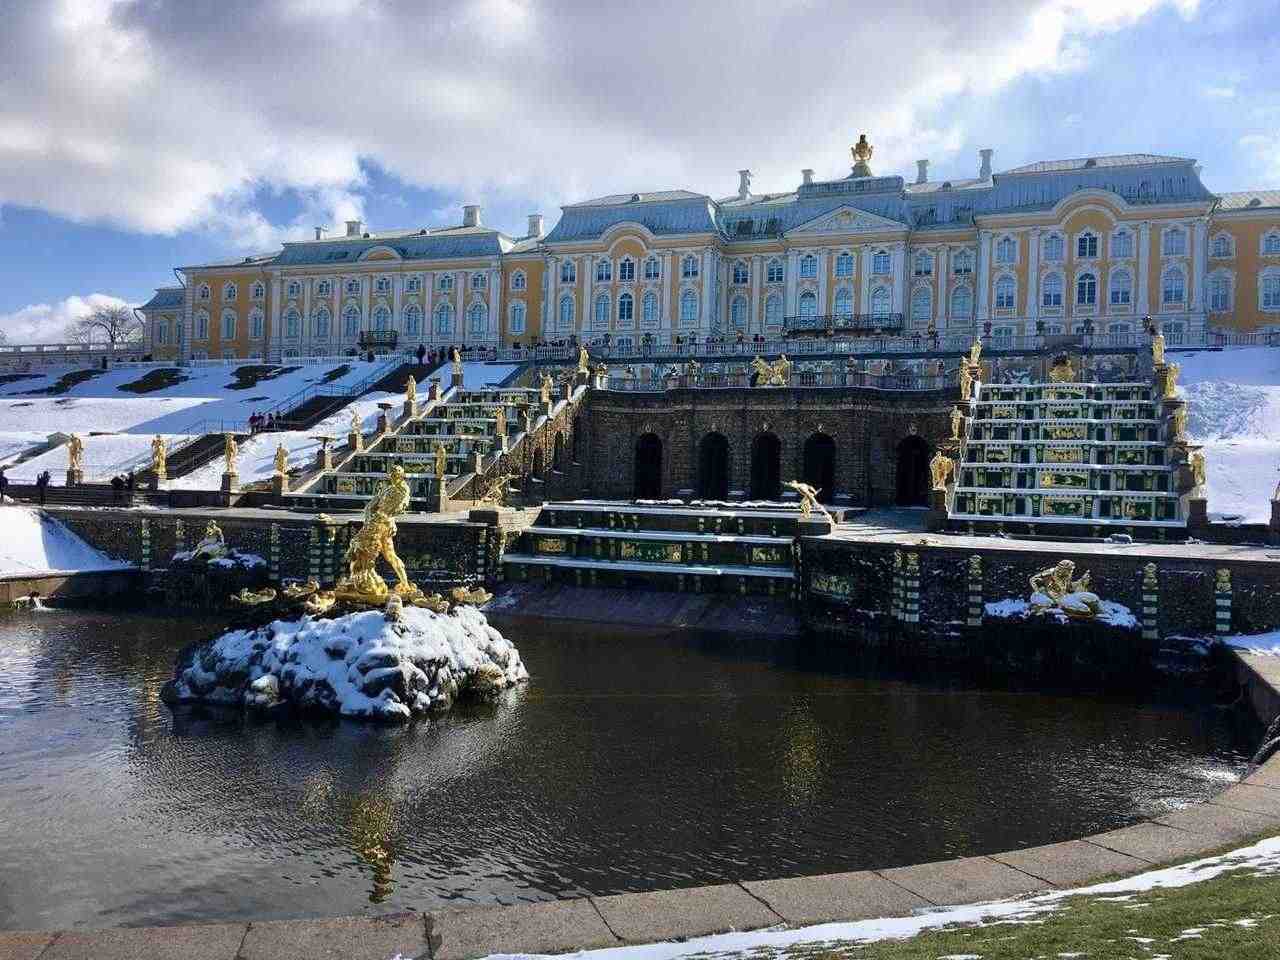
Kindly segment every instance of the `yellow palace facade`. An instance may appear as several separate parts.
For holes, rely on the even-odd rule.
[[[930,181],[927,161],[919,161],[915,178],[873,175],[865,136],[853,149],[853,170],[842,179],[819,181],[806,169],[794,191],[754,194],[749,170],[740,171],[738,193],[721,199],[682,190],[611,195],[566,206],[549,233],[538,214],[530,216],[526,236],[515,238],[483,225],[479,207],[466,206],[459,226],[372,233],[353,220],[341,235],[288,243],[271,255],[178,268],[183,285],[161,289],[142,309],[155,358],[289,358],[458,344],[497,346],[541,340],[610,338],[615,344],[820,331],[1016,335],[1137,332],[1149,315],[1169,333],[1280,328],[1280,190],[1214,194],[1204,187],[1193,159],[1143,154],[1039,162],[995,173],[990,149],[981,151],[974,178]]]

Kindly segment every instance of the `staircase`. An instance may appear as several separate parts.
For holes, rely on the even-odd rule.
[[[661,590],[790,596],[794,584],[793,553],[799,510],[779,504],[773,507],[726,509],[654,504],[576,501],[545,504],[534,524],[522,531],[503,561],[506,579],[520,581],[536,580],[568,582],[580,586],[635,586]]]

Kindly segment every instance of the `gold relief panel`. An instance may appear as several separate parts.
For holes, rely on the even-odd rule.
[[[1087,440],[1087,427],[1083,425],[1072,425],[1070,426],[1051,426],[1046,428],[1047,438],[1053,440]]]
[[[665,543],[654,541],[636,541],[622,540],[619,545],[619,553],[620,559],[647,562],[679,563],[683,561],[683,549],[681,544],[675,543]]]
[[[1009,447],[1003,446],[987,446],[985,453],[985,461],[989,463],[1006,463],[1010,461],[1011,455],[1011,451]]]
[[[402,437],[397,439],[396,451],[402,453],[411,453],[416,452],[416,440]]]
[[[1121,449],[1116,452],[1116,463],[1122,465],[1146,465],[1146,451],[1142,449]]]
[[[1143,521],[1154,519],[1154,504],[1147,500],[1126,500],[1123,503],[1122,515],[1125,519]]]
[[[840,598],[849,598],[853,593],[853,581],[850,577],[827,573],[817,573],[812,576],[810,584],[810,592]]]
[[[1085,449],[1080,447],[1047,447],[1044,451],[1044,459],[1046,463],[1087,463],[1087,455]]]
[[[1003,497],[980,496],[976,497],[976,512],[980,514],[993,514],[998,515],[1004,513],[1004,501]]]
[[[1081,517],[1089,517],[1092,513],[1092,499],[1083,497],[1044,498],[1042,509],[1042,516]]]
[[[1042,471],[1040,475],[1040,487],[1047,487],[1087,488],[1089,484],[1089,475],[1087,471],[1067,471],[1058,470],[1054,471]]]
[[[751,564],[756,565],[784,565],[789,562],[789,550],[777,547],[765,547],[757,546],[751,548]]]
[[[1018,419],[1018,412],[1016,406],[1001,405],[992,407],[991,415],[993,419]]]
[[[356,484],[354,478],[339,476],[336,481],[335,486],[335,492],[339,494],[354,494],[356,491]]]
[[[556,537],[543,537],[535,539],[535,553],[542,554],[563,554],[567,552],[567,542],[565,539]]]

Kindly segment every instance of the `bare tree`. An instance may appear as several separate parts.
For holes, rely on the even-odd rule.
[[[89,315],[72,323],[67,330],[67,334],[73,341],[86,344],[103,343],[114,345],[141,339],[143,331],[141,323],[132,309],[126,306],[103,306],[97,308]]]

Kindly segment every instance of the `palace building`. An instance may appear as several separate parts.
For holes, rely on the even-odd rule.
[[[515,238],[483,225],[479,206],[466,206],[460,226],[372,233],[353,220],[341,236],[286,243],[274,254],[178,268],[184,285],[163,288],[141,309],[155,358],[289,358],[458,344],[496,346],[540,340],[609,338],[619,346],[689,336],[774,336],[818,331],[850,333],[975,332],[996,336],[1136,332],[1149,315],[1170,334],[1220,329],[1252,332],[1280,325],[1280,190],[1214,194],[1203,185],[1194,159],[1140,153],[1038,162],[995,173],[992,150],[982,150],[975,177],[937,182],[922,159],[913,180],[872,174],[872,148],[863,136],[853,148],[853,169],[844,179],[820,181],[807,169],[793,191],[753,194],[750,170],[740,171],[737,194],[719,199],[682,189],[612,195],[565,206],[555,227],[544,234],[542,216],[531,215],[526,236]]]

